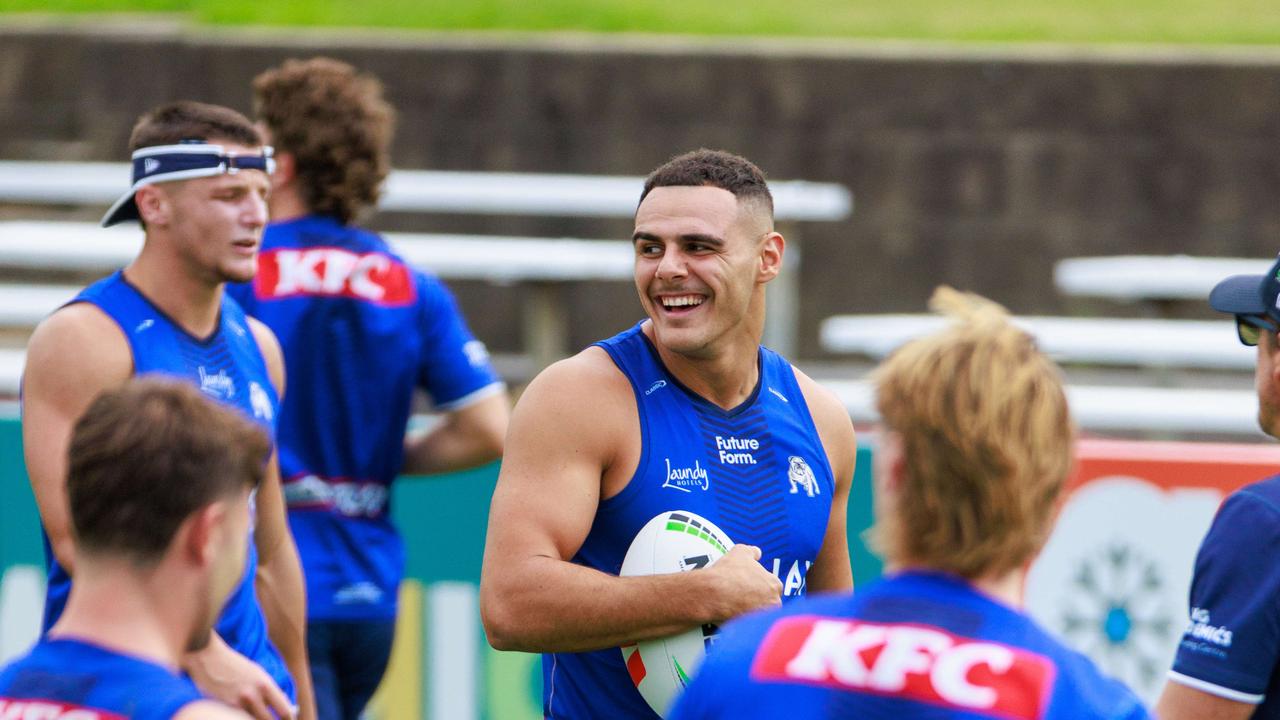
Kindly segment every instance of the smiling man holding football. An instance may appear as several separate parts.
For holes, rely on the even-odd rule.
[[[516,408],[491,512],[481,585],[481,612],[490,641],[496,648],[543,652],[544,715],[556,718],[654,718],[625,666],[618,646],[688,631],[817,590],[849,589],[852,584],[845,527],[846,507],[856,451],[852,422],[838,400],[761,343],[765,314],[765,288],[780,270],[786,242],[773,228],[772,199],[760,169],[742,157],[703,149],[673,159],[648,176],[635,217],[635,282],[647,320],[548,368],[531,383]],[[706,569],[636,577],[618,577],[626,549],[649,519],[671,510],[692,512],[716,524],[737,545]]]

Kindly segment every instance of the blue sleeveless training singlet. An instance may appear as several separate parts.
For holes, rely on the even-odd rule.
[[[168,720],[182,708],[204,698],[190,680],[152,662],[122,654],[82,641],[67,638],[43,639],[26,655],[0,670],[0,718],[39,718],[43,720]]]
[[[685,388],[662,364],[656,350],[638,325],[599,344],[632,384],[638,408],[642,451],[636,473],[618,495],[600,502],[593,524],[573,562],[616,575],[632,539],[648,520],[664,511],[687,510],[711,520],[735,542],[760,546],[762,564],[783,582],[784,602],[804,594],[806,573],[821,548],[831,509],[834,482],[827,457],[790,362],[762,346],[758,355],[760,378],[752,395],[738,407],[725,411]],[[635,687],[617,647],[593,652],[543,655],[544,713],[551,718],[656,718]]]
[[[129,342],[135,375],[158,373],[189,381],[210,397],[238,409],[265,428],[273,438],[279,399],[259,347],[238,304],[224,296],[217,329],[207,339],[196,338],[184,331],[117,272],[87,287],[72,302],[90,302],[116,321]],[[254,592],[253,584],[258,554],[251,536],[244,575],[226,603],[214,629],[232,647],[264,668],[292,700],[295,696],[293,682],[277,650],[270,644],[265,621]],[[47,632],[63,611],[72,581],[54,557],[46,534],[44,541],[49,574],[43,628]]]

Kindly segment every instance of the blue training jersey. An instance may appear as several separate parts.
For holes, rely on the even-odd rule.
[[[641,330],[643,323],[599,344],[632,384],[639,412],[641,456],[636,472],[621,493],[600,503],[592,527],[573,561],[616,576],[633,538],[650,518],[668,510],[692,511],[716,524],[732,541],[761,547],[761,563],[782,580],[784,602],[804,594],[806,573],[821,548],[829,518],[834,487],[830,465],[790,362],[764,347],[758,349],[759,380],[752,394],[738,407],[726,411],[690,391],[663,367],[655,348]],[[636,689],[619,649],[611,648],[593,652],[543,655],[544,713],[550,718],[657,718]]]
[[[1190,591],[1190,619],[1176,652],[1169,679],[1187,686],[1232,701],[1258,705],[1251,718],[1280,720],[1280,600],[1280,572],[1274,562],[1280,550],[1280,476],[1274,476],[1236,491],[1224,501],[1198,551]]]
[[[1136,696],[1118,681],[1103,676],[1090,660],[1061,644],[1028,617],[980,593],[960,579],[940,574],[907,572],[883,580],[852,595],[842,593],[811,598],[776,610],[752,614],[728,623],[670,716],[674,720],[777,718],[797,720],[860,718],[871,720],[1143,720],[1151,717]]]
[[[188,704],[204,698],[190,680],[158,664],[69,638],[46,638],[33,647],[28,654],[0,670],[0,718],[19,720],[26,718],[45,720],[167,720]]]
[[[117,272],[84,289],[72,302],[92,303],[117,322],[129,342],[135,375],[157,373],[192,382],[208,396],[242,411],[273,435],[279,399],[258,345],[240,307],[230,298],[224,296],[217,329],[207,338],[197,338],[184,331]],[[214,629],[232,647],[264,668],[292,699],[295,695],[294,685],[283,660],[268,638],[266,623],[253,588],[258,555],[251,536],[244,575],[225,605]],[[46,535],[44,539],[49,574],[43,627],[46,632],[61,615],[70,591],[71,580],[54,556]]]
[[[309,620],[373,620],[394,618],[404,559],[403,543],[390,518],[390,486],[403,464],[403,443],[415,388],[426,389],[438,409],[456,409],[503,389],[482,344],[469,331],[449,290],[437,279],[409,267],[378,235],[320,215],[271,224],[265,234],[254,282],[230,288],[247,312],[273,329],[282,345],[289,385],[279,422],[280,461],[291,528],[306,572]]]

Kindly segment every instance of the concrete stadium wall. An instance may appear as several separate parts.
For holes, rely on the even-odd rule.
[[[941,281],[988,294],[1019,312],[1062,313],[1082,308],[1056,295],[1051,282],[1052,260],[1068,256],[1130,252],[1270,256],[1280,242],[1280,51],[1176,51],[996,50],[804,42],[544,38],[242,31],[193,32],[162,24],[71,29],[0,25],[0,158],[121,159],[130,124],[146,107],[188,96],[247,109],[253,74],[288,57],[328,53],[380,75],[401,115],[394,162],[404,168],[642,174],[677,151],[700,146],[725,147],[753,158],[774,177],[841,182],[854,190],[857,209],[849,222],[785,227],[803,243],[801,356],[818,357],[817,323],[834,312],[922,311],[930,289]],[[628,237],[627,222],[576,219],[429,217],[383,214],[372,223],[384,229]],[[626,326],[640,316],[633,290],[620,283],[572,288],[575,346]],[[479,334],[497,350],[515,349],[517,290],[458,284],[459,294]]]

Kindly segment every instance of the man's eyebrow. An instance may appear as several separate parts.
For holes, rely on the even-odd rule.
[[[724,239],[718,236],[714,235],[699,233],[680,234],[677,238],[679,241],[687,243],[694,242],[710,245],[717,247],[722,247],[725,243]],[[646,241],[663,241],[662,237],[655,234],[643,231],[636,231],[633,236],[633,242]]]
[[[693,242],[720,247],[726,243],[721,236],[698,233],[693,233],[691,234],[680,235],[680,239],[685,242]]]

